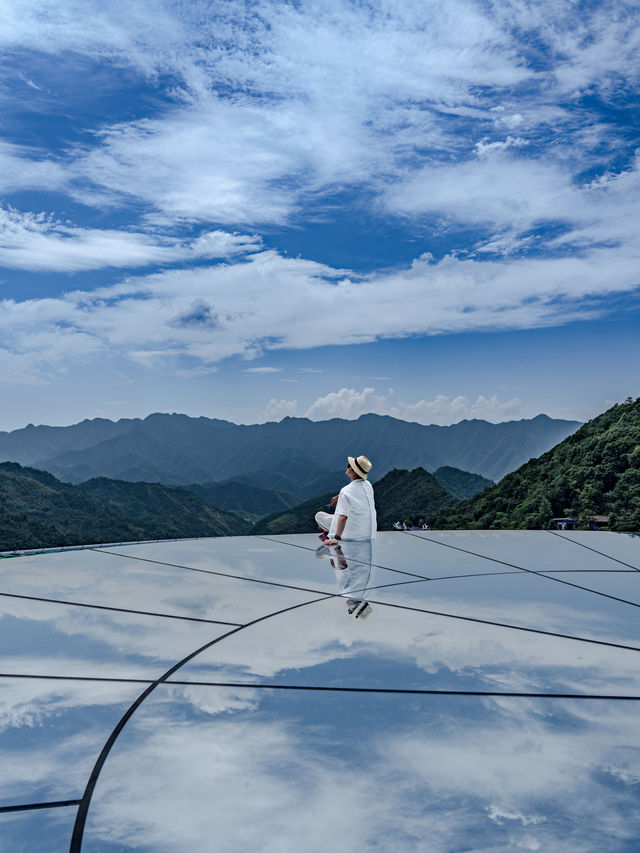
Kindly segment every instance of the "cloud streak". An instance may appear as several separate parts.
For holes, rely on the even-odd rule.
[[[8,268],[40,272],[74,272],[101,269],[107,267],[136,267],[228,257],[257,250],[260,246],[259,238],[218,231],[207,232],[192,240],[183,240],[130,231],[81,228],[55,221],[44,214],[22,214],[12,208],[0,209],[0,265]]]
[[[0,334],[6,342],[3,354],[8,370],[11,357],[39,364],[61,367],[82,356],[119,355],[137,362],[196,368],[239,355],[250,357],[276,349],[306,349],[320,346],[353,344],[418,335],[541,327],[604,314],[603,296],[635,291],[638,283],[634,253],[602,248],[583,257],[481,262],[447,257],[436,264],[428,257],[418,259],[406,270],[363,277],[345,277],[345,271],[301,259],[285,258],[272,251],[254,252],[242,261],[190,269],[176,269],[148,276],[129,277],[118,284],[89,291],[80,290],[47,299],[3,300],[0,318]],[[231,251],[251,244],[233,236],[220,235],[219,244]],[[195,250],[173,247],[174,255]],[[318,324],[318,316],[331,319]]]

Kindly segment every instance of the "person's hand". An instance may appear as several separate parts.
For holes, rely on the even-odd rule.
[[[331,506],[335,506],[337,504],[338,498],[340,496],[336,495],[331,498],[330,503]]]
[[[330,547],[335,546],[339,546],[340,544],[340,540],[333,538],[328,538],[324,540],[323,544]]]

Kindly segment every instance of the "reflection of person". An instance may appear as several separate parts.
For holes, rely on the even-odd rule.
[[[363,455],[356,458],[348,457],[348,465],[345,472],[350,481],[330,502],[335,508],[334,514],[321,511],[316,514],[315,519],[322,531],[328,532],[328,536],[320,535],[327,546],[335,545],[343,539],[350,540],[363,540],[370,539],[376,534],[377,524],[373,488],[367,479],[368,473],[372,467],[371,462]]]
[[[339,594],[346,599],[347,612],[349,616],[359,621],[364,621],[372,613],[372,609],[366,598],[367,589],[371,584],[372,563],[373,559],[372,548],[372,538],[365,540],[348,540],[333,546],[321,546],[316,552],[318,557],[328,556],[335,573]]]

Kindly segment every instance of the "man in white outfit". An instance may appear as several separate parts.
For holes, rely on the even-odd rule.
[[[335,546],[342,540],[362,540],[374,538],[377,528],[377,524],[373,488],[366,478],[373,464],[363,455],[356,457],[348,457],[348,465],[345,473],[350,481],[330,503],[335,506],[335,514],[319,511],[314,518],[321,529],[328,532],[328,537],[324,541],[325,546]]]

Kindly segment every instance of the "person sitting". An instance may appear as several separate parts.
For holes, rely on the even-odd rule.
[[[334,514],[320,511],[316,514],[315,519],[320,529],[324,532],[321,536],[325,545],[330,546],[335,545],[344,538],[354,540],[371,539],[376,534],[377,522],[373,488],[367,478],[372,465],[368,458],[361,455],[356,458],[348,456],[348,465],[345,472],[350,481],[339,493],[331,499],[331,505],[336,507]]]

